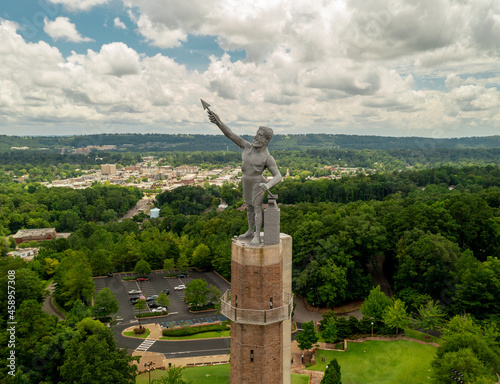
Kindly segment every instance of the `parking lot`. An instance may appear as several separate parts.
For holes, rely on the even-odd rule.
[[[148,318],[142,318],[140,322],[157,322],[164,327],[176,326],[186,322],[191,325],[196,324],[209,323],[217,321],[225,321],[225,317],[214,312],[204,312],[197,314],[189,313],[187,305],[183,300],[185,294],[184,290],[175,291],[174,287],[183,284],[187,285],[192,279],[204,279],[207,283],[216,286],[223,293],[230,288],[229,284],[214,272],[204,272],[190,271],[188,275],[184,278],[165,278],[164,274],[181,273],[177,271],[160,270],[162,271],[153,271],[148,281],[139,281],[133,280],[127,281],[121,280],[125,277],[134,276],[134,273],[116,273],[111,277],[94,278],[95,286],[97,291],[107,287],[114,293],[118,301],[120,308],[117,315],[117,325],[139,323],[135,316],[140,312],[130,302],[128,292],[132,290],[140,290],[145,297],[155,295],[159,295],[164,288],[170,290],[169,298],[170,302],[168,309],[169,315],[165,316]],[[141,312],[146,312],[150,311],[149,307]]]

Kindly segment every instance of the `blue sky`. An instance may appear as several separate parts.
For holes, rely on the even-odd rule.
[[[460,0],[404,0],[363,2],[359,0],[255,0],[248,2],[221,0],[24,0],[20,2],[6,1],[0,4],[0,133],[14,135],[115,133],[126,132],[204,133],[219,134],[218,129],[210,124],[199,103],[200,98],[207,100],[224,121],[238,133],[251,134],[260,125],[272,126],[277,133],[306,133],[310,132],[402,136],[449,137],[494,135],[500,132],[500,82],[498,58],[500,54],[500,4],[491,0],[477,0],[473,3]]]

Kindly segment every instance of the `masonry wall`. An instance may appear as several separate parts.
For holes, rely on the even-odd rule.
[[[290,339],[290,333],[284,332],[284,323],[280,322],[266,325],[241,324],[236,321],[231,324],[231,384],[281,384],[290,382],[290,369],[289,364],[285,364],[289,359],[289,343],[283,342],[284,337]],[[283,247],[282,242],[277,245],[258,247],[249,247],[235,240],[232,247],[231,305],[239,309],[267,310],[283,306],[284,275],[283,266]],[[291,259],[291,238],[287,236],[290,240],[285,247]],[[285,324],[285,328],[289,329],[289,322]],[[284,354],[284,349],[288,354],[288,358]]]

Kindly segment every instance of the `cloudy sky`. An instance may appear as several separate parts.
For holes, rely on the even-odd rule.
[[[252,134],[260,124],[273,127],[277,133],[334,133],[393,136],[460,137],[500,134],[500,2],[491,0],[248,0],[24,0],[0,2],[0,133],[14,135],[90,134],[127,132],[184,133],[219,133],[204,113],[199,100],[203,98],[236,133]]]

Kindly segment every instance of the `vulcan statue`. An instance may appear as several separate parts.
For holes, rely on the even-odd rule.
[[[260,126],[251,144],[236,134],[225,124],[220,120],[219,116],[210,110],[207,103],[201,100],[204,108],[208,110],[208,114],[211,122],[219,127],[222,132],[237,145],[242,149],[242,184],[244,197],[244,201],[247,206],[247,212],[249,228],[247,232],[239,236],[239,240],[247,240],[251,239],[250,245],[259,245],[261,241],[260,233],[262,226],[262,205],[264,193],[281,181],[282,177],[279,171],[274,158],[270,154],[268,150],[268,145],[273,135],[273,129],[266,127]],[[263,172],[267,168],[273,177],[269,182],[263,176]]]

